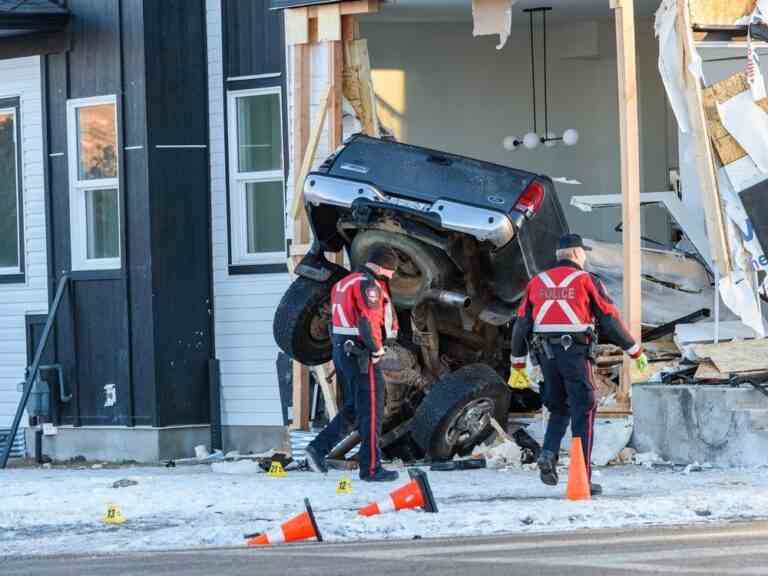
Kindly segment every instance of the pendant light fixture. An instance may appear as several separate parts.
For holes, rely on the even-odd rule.
[[[565,146],[575,146],[579,140],[579,132],[574,129],[567,129],[560,137],[549,130],[549,85],[548,62],[547,27],[546,14],[553,9],[549,7],[540,7],[523,10],[529,14],[530,32],[531,71],[532,107],[533,131],[526,134],[521,140],[513,136],[508,136],[503,139],[503,148],[512,151],[522,146],[530,150],[536,149],[541,143],[548,148],[553,147],[562,142]],[[540,135],[538,131],[537,96],[535,51],[534,32],[534,16],[537,12],[541,14],[543,33],[543,57],[544,63],[543,67],[544,87],[544,133]]]

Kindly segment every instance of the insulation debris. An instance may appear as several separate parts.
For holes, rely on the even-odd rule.
[[[511,32],[512,7],[518,0],[472,0],[472,6],[474,25],[473,32],[473,36],[490,35],[499,34],[499,44],[495,47],[498,50],[502,49],[506,43]]]

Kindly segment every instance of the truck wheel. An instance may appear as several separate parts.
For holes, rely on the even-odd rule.
[[[345,270],[341,269],[325,282],[319,282],[302,277],[297,278],[291,285],[282,298],[275,312],[273,327],[274,338],[279,348],[291,358],[307,366],[320,365],[331,360],[332,354],[332,345],[329,331],[331,319],[330,291],[333,284],[346,274]]]
[[[419,406],[412,422],[411,435],[413,439],[432,461],[450,460],[455,454],[465,455],[492,433],[491,416],[504,426],[508,415],[510,399],[510,391],[500,376],[486,364],[473,364],[452,372],[436,383]]]
[[[400,266],[397,273],[390,282],[392,297],[396,307],[412,308],[420,302],[424,292],[430,288],[441,288],[445,278],[456,267],[445,253],[434,247],[400,233],[374,229],[362,231],[355,236],[350,249],[350,259],[355,267],[365,263],[369,255],[376,247],[385,246],[394,249],[400,259]]]

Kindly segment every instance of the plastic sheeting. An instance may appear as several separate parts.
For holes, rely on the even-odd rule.
[[[645,249],[642,254],[642,324],[658,325],[673,321],[703,308],[714,309],[714,292],[708,272],[702,263],[678,253]],[[609,294],[619,308],[623,308],[623,271],[624,267],[623,248],[622,244],[612,244],[589,240],[588,244],[594,249],[588,254],[587,270],[598,275],[603,282]],[[737,317],[723,308],[721,319],[734,321]]]

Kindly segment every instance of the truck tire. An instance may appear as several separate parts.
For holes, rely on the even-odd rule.
[[[510,400],[510,391],[501,377],[491,368],[484,364],[472,364],[450,373],[435,384],[419,406],[412,421],[411,437],[432,461],[450,460],[455,454],[468,455],[474,447],[488,437],[493,429],[489,420],[492,415],[503,427],[506,423]]]
[[[331,318],[330,293],[332,285],[346,274],[346,270],[340,268],[327,282],[319,282],[299,276],[291,285],[283,296],[275,312],[273,324],[273,333],[275,341],[280,349],[291,358],[307,366],[316,366],[330,361],[332,356],[332,345],[329,331]]]
[[[383,230],[372,229],[361,231],[355,236],[350,249],[350,258],[353,265],[358,266],[365,263],[369,254],[377,247],[384,246],[394,249],[400,258],[401,262],[400,268],[395,276],[390,282],[390,288],[395,306],[409,309],[415,307],[422,299],[424,292],[430,288],[439,288],[443,286],[446,276],[456,268],[446,253],[434,247],[400,233]]]

